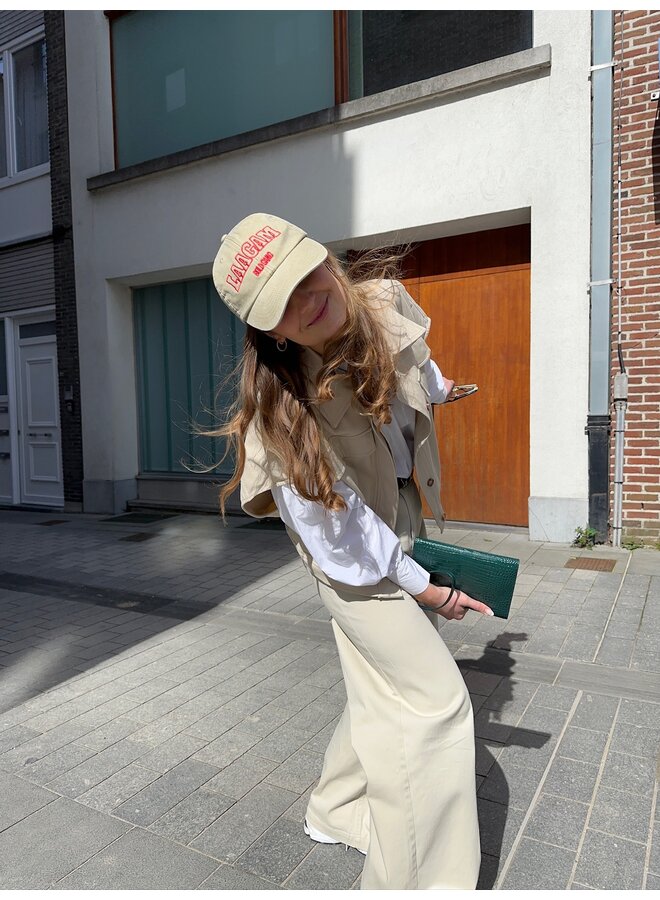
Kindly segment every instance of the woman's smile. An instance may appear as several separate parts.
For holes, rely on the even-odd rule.
[[[309,347],[322,355],[325,344],[333,338],[345,324],[347,313],[346,302],[341,285],[326,266],[321,264],[301,282],[291,295],[282,319],[270,334],[277,339],[285,338],[303,346]]]

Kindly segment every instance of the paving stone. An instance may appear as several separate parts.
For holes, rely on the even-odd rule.
[[[637,756],[656,757],[660,748],[660,718],[654,727],[650,728],[630,723],[617,722],[613,731],[611,746],[611,750]]]
[[[26,743],[32,739],[38,738],[40,733],[36,730],[32,728],[19,725],[3,730],[0,734],[0,754],[4,754]],[[0,757],[0,767],[3,761]]]
[[[347,890],[360,875],[364,864],[364,856],[354,849],[350,848],[346,850],[344,845],[327,845],[317,844],[304,859],[285,883],[285,887],[292,890]]]
[[[282,726],[254,745],[254,753],[261,756],[280,762],[285,760],[293,753],[300,749],[309,740],[309,735],[305,732],[298,730],[292,726],[290,720]]]
[[[121,770],[110,776],[89,790],[79,795],[76,799],[87,806],[100,811],[110,813],[119,806],[158,778],[158,774],[151,770],[143,768],[136,764],[129,764]]]
[[[660,704],[656,703],[627,699],[622,699],[617,720],[618,723],[624,722],[644,726],[655,727],[660,721]]]
[[[154,831],[167,838],[186,844],[191,841],[216,820],[232,805],[233,800],[216,793],[208,791],[208,782],[204,788],[196,791],[175,806],[149,826],[149,830]]]
[[[641,889],[644,869],[646,850],[645,845],[636,843],[588,829],[577,866],[575,877],[579,882],[601,890],[632,890]]]
[[[87,791],[141,756],[144,752],[144,748],[127,740],[118,743],[96,754],[92,757],[74,768],[52,780],[48,785],[52,790],[69,797],[74,798]]]
[[[588,730],[580,728],[571,727],[567,728],[558,750],[560,756],[589,763],[599,764],[606,746],[608,738],[607,733]]]
[[[521,826],[525,813],[521,810],[509,808],[499,803],[479,798],[478,804],[479,827],[482,853],[487,854],[493,857],[505,859],[508,854]]]
[[[479,738],[492,740],[503,743],[507,740],[512,731],[512,726],[496,720],[491,710],[483,708],[474,716],[474,722],[475,736]]]
[[[150,825],[175,805],[217,774],[216,768],[189,758],[140,791],[115,809],[115,815],[139,825]]]
[[[198,888],[217,867],[217,863],[172,842],[139,829],[133,829],[79,867],[76,871],[57,882],[56,890],[170,890]]]
[[[476,739],[475,744],[476,757],[475,764],[476,773],[485,777],[493,766],[502,749],[502,745],[491,741],[485,741],[480,739]]]
[[[240,799],[259,783],[277,767],[277,761],[258,756],[253,751],[249,751],[229,765],[207,783],[206,789],[217,792],[233,799]]]
[[[217,859],[233,862],[278,819],[296,798],[295,794],[267,784],[260,784],[254,788],[190,843],[192,847]]]
[[[653,829],[650,858],[649,859],[649,870],[654,873],[660,876],[660,825],[657,818]],[[658,811],[656,806],[656,815]]]
[[[529,807],[539,782],[540,774],[520,766],[510,766],[505,773],[498,761],[491,769],[489,775],[478,790],[478,797],[500,803],[510,807],[525,810]]]
[[[619,703],[618,698],[591,693],[584,693],[581,699],[571,722],[572,726],[598,731],[609,732]]]
[[[271,881],[267,881],[253,874],[231,865],[224,864],[219,866],[214,874],[201,885],[200,889],[209,891],[214,890],[226,891],[273,890],[281,889],[280,886]]]
[[[77,743],[95,750],[101,750],[133,734],[142,727],[142,723],[136,721],[124,716],[121,716],[91,731],[79,739]]]
[[[568,713],[564,710],[550,708],[541,706],[537,706],[532,702],[518,723],[519,728],[527,730],[534,730],[541,734],[558,735],[566,723]]]
[[[644,796],[650,796],[653,791],[656,773],[655,760],[645,757],[641,757],[618,753],[610,750],[606,760],[601,782],[602,786],[624,791]]]
[[[267,776],[266,782],[288,790],[294,791],[299,794],[306,790],[310,785],[319,779],[323,763],[323,755],[303,750],[299,750],[282,763]]]
[[[290,708],[279,707],[276,700],[271,703],[267,704],[253,713],[247,716],[244,721],[253,733],[265,737],[289,719],[296,713]]]
[[[604,832],[627,839],[646,843],[648,836],[651,808],[651,798],[627,793],[609,788],[600,786],[596,796],[589,825],[591,829]]]
[[[647,876],[646,886],[646,890],[651,891],[660,891],[660,875],[656,875],[649,873]]]
[[[120,837],[130,826],[64,798],[59,798],[33,813],[0,834],[0,858],[3,864],[0,874],[0,887],[7,890],[46,889],[54,882],[68,874],[98,852]],[[46,846],[49,852],[43,852]]]
[[[599,770],[597,766],[579,761],[557,757],[552,764],[544,784],[544,791],[552,794],[590,804]]]
[[[14,749],[7,752],[0,759],[0,768],[18,773],[22,771],[25,765],[29,765],[58,749],[76,740],[90,731],[88,727],[78,725],[74,722],[63,724],[42,735],[32,738]]]
[[[305,817],[309,799],[315,787],[313,784],[284,812],[283,816],[296,822],[302,823]]]
[[[546,707],[552,709],[570,711],[577,695],[577,691],[573,689],[549,684],[541,684],[534,695],[532,702],[534,706]]]
[[[251,731],[247,726],[233,728],[202,748],[194,755],[195,759],[215,766],[219,769],[226,767],[241,756],[254,745],[260,743],[260,736]]]
[[[207,743],[184,734],[178,734],[141,757],[140,765],[154,770],[161,773],[165,773],[204,747]]]
[[[95,755],[95,750],[73,744],[68,744],[30,765],[25,765],[20,774],[29,780],[43,785],[76,767],[86,760]]]
[[[8,828],[50,803],[57,799],[57,795],[53,793],[10,774],[0,772],[0,795],[3,799],[0,805],[0,832]]]
[[[577,850],[584,828],[589,810],[588,804],[549,794],[542,793],[536,803],[524,832],[525,836],[571,850]]]
[[[315,845],[305,833],[301,824],[281,817],[239,858],[238,865],[263,877],[281,883],[288,877]]]
[[[578,624],[572,627],[561,648],[560,653],[563,658],[591,662],[593,659],[599,645],[602,632],[602,628],[589,624]]]
[[[523,838],[519,844],[510,867],[500,886],[503,890],[564,890],[568,887],[575,858],[575,852],[527,838]]]

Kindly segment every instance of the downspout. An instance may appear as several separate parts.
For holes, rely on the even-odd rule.
[[[610,356],[611,258],[612,215],[611,202],[612,163],[613,27],[612,11],[592,11],[592,64],[591,69],[592,113],[591,233],[589,392],[589,409],[585,432],[588,437],[589,504],[589,525],[596,530],[598,542],[608,540],[609,509],[609,442],[610,426],[609,403]]]

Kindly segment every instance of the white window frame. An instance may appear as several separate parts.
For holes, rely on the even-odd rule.
[[[46,174],[50,173],[50,159],[46,162],[19,172],[16,167],[15,105],[14,100],[14,65],[13,54],[41,40],[46,36],[43,26],[23,34],[18,38],[0,48],[0,56],[3,62],[3,77],[5,88],[5,129],[7,160],[7,174],[0,177],[0,189]]]

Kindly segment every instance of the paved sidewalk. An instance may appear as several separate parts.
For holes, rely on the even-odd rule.
[[[0,512],[0,867],[1,889],[337,889],[358,887],[363,858],[355,851],[312,843],[301,830],[306,800],[320,772],[324,750],[346,699],[328,618],[289,542],[280,530],[234,517],[226,528],[213,516],[179,515],[153,522],[8,510]],[[523,533],[457,529],[445,530],[444,540],[518,556],[522,562],[512,615],[507,622],[469,615],[462,623],[444,623],[442,634],[463,672],[473,699],[477,739],[477,772],[483,858],[480,887],[512,889],[656,889],[660,887],[660,813],[656,784],[660,723],[660,553],[530,543]],[[564,567],[569,558],[614,559],[611,573]]]

